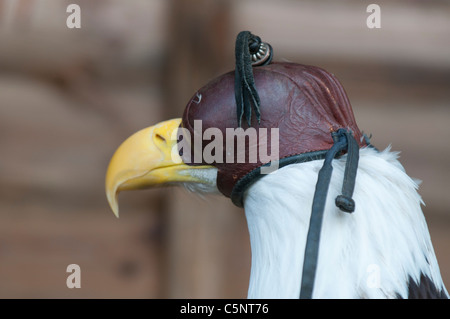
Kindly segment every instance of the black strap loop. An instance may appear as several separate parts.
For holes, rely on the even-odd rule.
[[[355,203],[352,197],[355,185],[357,169],[359,160],[359,147],[356,141],[350,132],[347,131],[344,133],[347,141],[347,158],[344,175],[344,179],[342,189],[342,194],[337,197],[335,201],[337,207],[338,207],[343,211],[349,213],[354,212],[355,207]]]
[[[312,206],[312,210],[305,251],[301,287],[300,298],[304,299],[308,299],[312,298],[314,284],[318,258],[320,239],[320,235],[327,195],[332,172],[332,160],[342,151],[347,150],[347,160],[344,174],[344,178],[342,191],[343,195],[336,197],[336,205],[342,210],[348,212],[353,212],[355,207],[354,201],[351,197],[354,189],[359,157],[359,147],[357,143],[350,132],[345,129],[340,129],[333,135],[334,145],[330,148],[325,156],[324,164],[319,172]]]

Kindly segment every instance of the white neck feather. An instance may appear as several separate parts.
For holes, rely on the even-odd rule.
[[[334,199],[341,192],[346,156],[333,161],[333,172],[327,199],[322,228],[319,255],[313,297],[318,298],[393,298],[398,296],[407,297],[408,291],[407,283],[409,276],[417,281],[421,274],[427,275],[439,288],[443,287],[442,281],[425,220],[420,207],[422,201],[417,192],[417,185],[404,171],[397,159],[397,155],[388,149],[379,153],[372,149],[366,148],[360,150],[360,158],[354,194],[356,209],[353,214],[342,213],[334,204]],[[304,251],[317,175],[323,164],[321,160],[288,166],[264,177],[251,186],[244,197],[245,209],[250,235],[252,254],[252,263],[248,298],[295,298],[299,296]]]

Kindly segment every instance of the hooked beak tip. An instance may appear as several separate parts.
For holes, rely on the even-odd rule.
[[[117,195],[118,195],[115,191],[114,194],[107,191],[107,197],[109,205],[114,214],[118,219],[119,217],[119,208],[117,199]]]

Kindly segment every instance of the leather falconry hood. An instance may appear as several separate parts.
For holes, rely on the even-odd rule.
[[[341,128],[351,132],[360,147],[367,145],[355,121],[351,105],[344,89],[334,75],[318,67],[291,63],[267,63],[260,66],[250,65],[250,60],[240,63],[239,58],[241,49],[240,36],[244,34],[251,38],[257,38],[247,31],[239,33],[236,45],[236,70],[217,77],[196,92],[185,108],[181,126],[188,130],[191,137],[198,133],[201,137],[207,128],[219,128],[225,138],[228,129],[235,129],[241,126],[244,130],[250,127],[255,128],[258,136],[258,145],[250,145],[246,140],[245,149],[245,163],[238,163],[235,150],[233,161],[225,161],[227,155],[226,138],[223,139],[223,162],[205,162],[193,163],[194,152],[202,152],[204,148],[212,140],[203,140],[201,146],[192,147],[190,155],[183,150],[182,158],[187,164],[196,165],[208,164],[217,167],[217,187],[226,197],[231,197],[236,205],[243,206],[242,197],[248,185],[261,176],[257,170],[266,163],[262,162],[259,156],[256,161],[250,162],[249,151],[256,148],[267,150],[264,154],[271,155],[271,129],[278,128],[279,135],[278,148],[278,157],[282,168],[284,160],[296,155],[305,155],[294,158],[295,162],[324,158],[324,152],[330,149],[334,143],[333,134]],[[238,68],[247,62],[250,67],[249,73],[254,77],[248,80],[240,74]],[[202,120],[201,131],[194,131],[195,120]],[[273,51],[269,45],[261,41],[259,47],[266,46],[267,50]],[[267,129],[267,138],[260,134],[262,127]],[[256,92],[256,99],[251,98],[252,90]],[[247,58],[251,57],[251,42],[249,54]],[[241,121],[244,115],[247,121]]]

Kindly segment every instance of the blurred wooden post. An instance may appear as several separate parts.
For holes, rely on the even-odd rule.
[[[234,48],[230,43],[234,38],[229,31],[230,2],[226,0],[215,1],[199,0],[172,0],[170,4],[168,22],[168,39],[162,75],[166,112],[169,117],[180,117],[189,99],[199,87],[223,71],[230,70],[233,66]]]
[[[167,289],[164,293],[168,298],[192,298],[245,297],[248,281],[248,269],[250,262],[247,229],[243,212],[232,205],[230,200],[217,196],[206,201],[201,200],[194,194],[188,194],[183,189],[170,189],[170,193],[165,200],[169,211],[167,223],[168,237],[167,267],[166,271]],[[185,0],[170,2],[168,22],[168,37],[167,52],[162,72],[162,88],[164,92],[166,118],[181,117],[186,104],[196,91],[210,80],[222,73],[234,69],[234,35],[230,33],[230,1]]]

